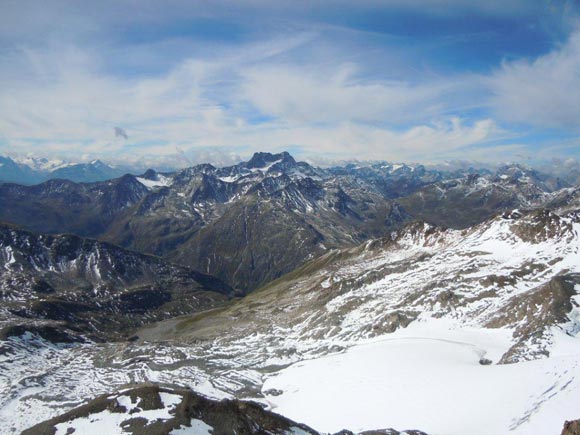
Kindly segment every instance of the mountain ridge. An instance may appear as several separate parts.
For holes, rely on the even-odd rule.
[[[171,264],[157,257],[131,252],[114,245],[72,235],[48,235],[36,234],[0,223],[0,263],[4,265],[0,276],[0,294],[2,309],[0,336],[4,339],[31,331],[56,341],[74,341],[123,339],[130,330],[147,322],[222,305],[234,295],[232,289],[216,278],[179,266]]]

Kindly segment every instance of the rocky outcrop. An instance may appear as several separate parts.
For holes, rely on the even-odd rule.
[[[62,415],[36,425],[22,432],[22,435],[52,435],[57,432],[71,434],[81,434],[92,429],[99,429],[111,432],[138,435],[166,435],[181,433],[224,435],[253,435],[282,434],[322,435],[311,428],[264,409],[258,403],[236,400],[211,400],[188,389],[148,384],[123,390],[117,393],[101,396]],[[392,429],[375,431],[366,431],[359,435],[398,435],[403,433]],[[422,432],[413,430],[403,432],[408,435],[426,435]],[[355,435],[349,431],[343,431],[335,435]]]
[[[566,421],[563,429],[561,435],[580,435],[580,420],[576,420],[572,421]]]
[[[493,318],[486,323],[486,327],[498,328],[515,325],[514,335],[515,343],[501,358],[500,363],[511,363],[524,359],[550,355],[547,346],[548,341],[545,336],[551,327],[567,322],[569,314],[574,307],[572,299],[576,294],[575,286],[580,282],[580,276],[576,273],[556,276],[546,283],[529,292],[512,297]],[[530,348],[536,349],[530,354]]]

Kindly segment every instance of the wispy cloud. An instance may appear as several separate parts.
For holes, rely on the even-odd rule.
[[[122,125],[132,132],[130,141],[139,145],[143,152],[173,150],[175,146],[249,146],[271,148],[298,147],[308,150],[316,149],[347,154],[354,150],[378,157],[394,156],[396,152],[411,155],[414,148],[423,151],[430,146],[446,147],[473,143],[476,136],[483,140],[491,130],[489,121],[477,122],[467,129],[456,118],[448,122],[449,96],[459,84],[448,80],[422,84],[365,79],[355,64],[327,65],[322,69],[301,65],[290,65],[280,57],[313,40],[311,32],[290,37],[238,46],[234,53],[225,50],[221,57],[186,59],[164,74],[152,77],[117,77],[99,71],[95,66],[101,63],[100,59],[91,60],[91,53],[72,47],[41,52],[26,47],[21,50],[16,63],[28,65],[29,75],[22,81],[13,80],[14,86],[0,90],[0,128],[9,143],[22,147],[29,140],[29,148],[50,148],[64,152],[79,150],[79,142],[85,152],[119,153],[126,149],[126,144],[118,140],[117,126]]]
[[[323,70],[316,68],[297,68],[281,66],[255,68],[244,72],[243,96],[255,107],[263,113],[289,122],[304,123],[334,123],[347,121],[396,125],[405,122],[438,117],[445,103],[442,95],[453,90],[456,85],[450,82],[438,82],[413,85],[409,83],[397,81],[374,81],[358,77],[356,64],[334,66]]]
[[[492,93],[491,104],[496,113],[502,120],[540,127],[547,127],[579,130],[580,113],[580,31],[575,31],[564,45],[545,55],[531,60],[526,59],[506,62],[489,78],[489,85]]]
[[[574,31],[566,42],[538,56],[536,47],[526,46],[526,55],[505,57],[503,63],[478,68],[456,61],[480,56],[476,46],[465,52],[471,37],[460,25],[450,38],[445,27],[461,21],[457,17],[481,17],[481,27],[494,39],[494,23],[509,23],[525,16],[530,28],[547,3],[522,1],[362,1],[354,9],[351,2],[267,2],[263,1],[195,3],[171,0],[168,4],[145,0],[136,9],[131,1],[88,3],[89,13],[81,13],[79,3],[57,0],[48,8],[37,2],[8,2],[0,23],[0,146],[3,150],[30,151],[48,150],[62,154],[96,154],[120,156],[174,154],[176,149],[199,149],[265,150],[296,149],[307,155],[317,153],[344,158],[366,158],[416,161],[485,155],[486,149],[499,159],[529,145],[529,131],[555,127],[575,134],[580,113],[580,33]],[[419,17],[417,23],[436,23],[442,48],[435,54],[428,53],[435,45],[422,29],[400,26],[387,38],[380,19],[385,14],[414,22],[408,16]]]

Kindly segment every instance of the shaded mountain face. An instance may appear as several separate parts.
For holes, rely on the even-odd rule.
[[[288,435],[320,435],[317,431],[305,425],[294,422],[278,414],[265,410],[259,405],[253,402],[234,400],[227,400],[218,401],[209,399],[188,389],[176,387],[148,384],[125,389],[116,393],[101,396],[80,407],[23,431],[21,435],[52,435],[56,433],[84,433],[92,431],[105,431],[109,434],[158,435],[183,434],[244,435],[267,435],[271,434]],[[400,435],[401,432],[391,429],[376,431],[367,431],[359,435]],[[403,432],[408,435],[427,435],[422,432],[413,430]],[[355,435],[351,432],[344,430],[335,435]]]
[[[125,337],[130,329],[155,321],[220,306],[232,295],[231,287],[215,278],[165,261],[157,257],[131,252],[113,245],[70,235],[51,236],[34,234],[0,224],[0,301],[0,338],[23,335],[27,332],[37,333],[52,341],[114,340]]]
[[[102,235],[115,221],[137,204],[149,193],[148,189],[133,176],[127,175],[121,178],[102,183],[88,184],[80,184],[65,180],[53,180],[34,186],[25,186],[14,184],[0,184],[1,221],[14,223],[27,229],[44,233],[72,233],[87,237]]]
[[[161,174],[151,170],[139,177],[127,176],[103,183],[79,184],[63,181],[51,181],[38,186],[28,187],[7,184],[0,186],[0,201],[7,206],[0,208],[0,219],[42,232],[71,232],[84,236],[97,237],[136,251],[154,254],[218,277],[244,292],[249,292],[333,248],[355,246],[370,238],[381,237],[411,221],[418,219],[453,228],[461,228],[478,223],[505,209],[536,206],[551,199],[553,189],[559,187],[558,181],[523,167],[506,167],[494,174],[479,175],[471,170],[457,173],[429,170],[422,166],[379,164],[362,167],[350,165],[340,168],[320,169],[303,162],[297,162],[287,153],[256,153],[250,161],[219,169],[206,163],[171,174]]]

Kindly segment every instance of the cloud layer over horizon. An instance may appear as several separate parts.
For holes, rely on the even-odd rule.
[[[177,1],[104,1],[97,4],[55,0],[47,2],[6,0],[0,8],[0,153],[37,153],[64,156],[132,157],[173,154],[176,150],[219,149],[244,154],[256,150],[290,150],[300,156],[425,162],[459,158],[487,161],[580,157],[577,120],[580,116],[580,30],[574,1],[413,1],[312,2],[218,1],[212,3]]]

